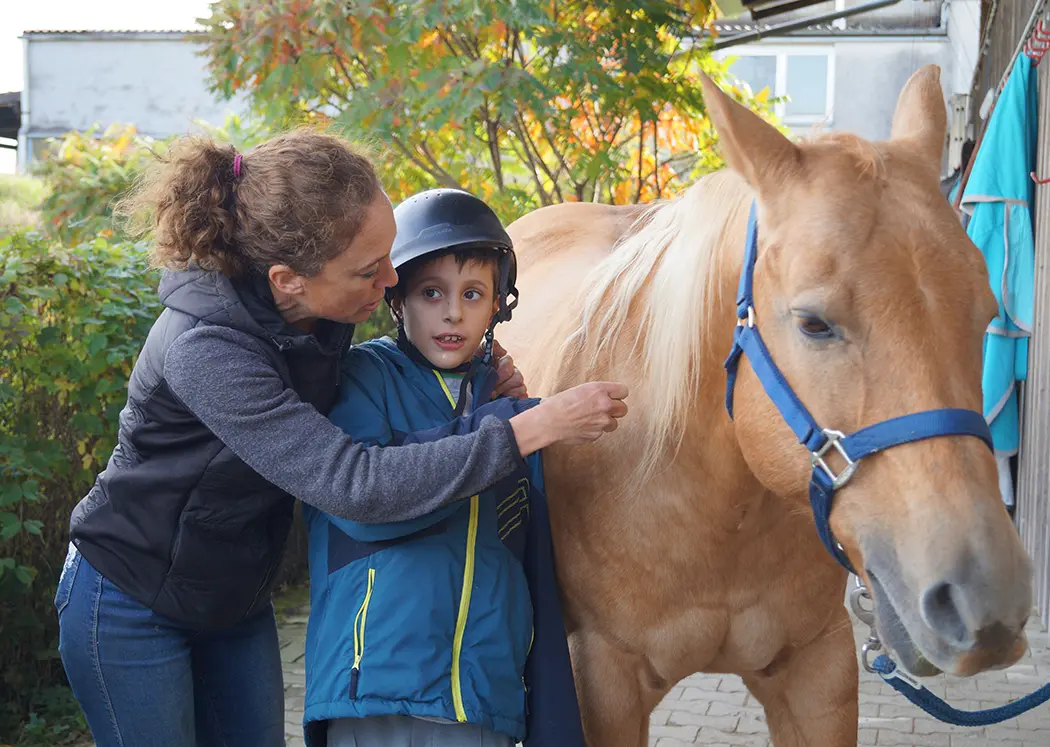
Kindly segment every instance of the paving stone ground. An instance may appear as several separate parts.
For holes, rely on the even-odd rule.
[[[651,716],[650,747],[684,747],[694,745],[709,747],[771,747],[762,707],[752,698],[738,677],[729,675],[694,675],[677,684]],[[925,715],[873,675],[861,671],[858,744],[897,747],[1050,747],[1050,702],[1018,718],[993,727],[975,728],[947,726]],[[925,683],[934,693],[960,708],[971,710],[1005,705],[1050,681],[1050,637],[1035,618],[1029,625],[1030,652],[1017,664],[1007,670],[984,673],[970,679],[939,677]],[[286,699],[286,730],[288,747],[304,747],[301,725],[304,689],[304,651],[306,612],[301,610],[285,619],[280,630]],[[866,637],[867,628],[854,620],[858,649]]]

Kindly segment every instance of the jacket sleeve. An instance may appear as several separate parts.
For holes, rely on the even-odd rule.
[[[376,393],[357,376],[349,375],[344,378],[339,402],[330,414],[331,419],[354,436],[364,434],[364,444],[378,443],[382,444],[429,443],[445,438],[475,432],[486,417],[492,416],[507,419],[538,404],[539,400],[518,400],[504,398],[488,403],[473,413],[432,429],[411,433],[391,432],[381,406],[374,404]],[[428,528],[448,517],[454,509],[450,504],[424,516],[413,519],[375,524],[368,524],[332,517],[333,523],[342,531],[358,541],[383,541],[410,535]]]
[[[385,522],[411,519],[425,515],[449,503],[478,493],[518,469],[523,462],[508,421],[496,417],[482,417],[475,431],[433,440],[406,441],[402,446],[378,447],[357,443],[341,429],[285,385],[259,341],[244,333],[218,326],[202,326],[185,333],[171,344],[165,357],[164,378],[171,391],[192,415],[208,427],[230,450],[263,477],[300,500],[332,515],[364,522]]]
[[[526,665],[525,676],[528,692],[525,747],[585,747],[582,724],[556,578],[548,508],[543,482],[541,458],[538,454],[528,462],[534,466],[530,502],[530,518],[525,548],[524,567],[534,610],[534,640]]]
[[[495,417],[505,421],[518,414],[538,405],[541,400],[533,398],[520,400],[502,397],[479,407],[468,415],[462,416],[435,428],[407,434],[396,431],[393,432],[393,442],[400,445],[428,443],[452,436],[460,436],[478,431],[487,418]]]

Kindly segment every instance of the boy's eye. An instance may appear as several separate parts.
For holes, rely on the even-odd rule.
[[[364,273],[360,276],[366,279],[370,279],[375,278],[378,274],[378,270],[379,269]]]
[[[464,293],[464,297],[468,300],[476,300],[480,299],[482,294],[476,290],[469,290]]]
[[[434,298],[438,298],[440,294],[438,290],[434,288],[426,288],[422,291],[422,295],[426,298],[432,299]]]

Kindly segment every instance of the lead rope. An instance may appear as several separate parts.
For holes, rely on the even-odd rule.
[[[1014,718],[1050,700],[1050,683],[1024,697],[1003,706],[979,711],[965,711],[955,708],[935,695],[917,680],[900,669],[887,653],[878,654],[872,662],[870,656],[884,649],[876,629],[874,607],[866,607],[862,601],[873,602],[871,595],[859,577],[855,576],[855,588],[850,592],[849,603],[853,614],[863,623],[869,627],[869,637],[862,649],[862,665],[866,671],[879,675],[886,683],[916,706],[940,721],[958,726],[973,727],[992,725]]]

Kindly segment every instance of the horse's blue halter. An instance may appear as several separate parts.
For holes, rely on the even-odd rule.
[[[965,409],[937,409],[905,415],[864,428],[848,436],[841,432],[820,427],[798,398],[776,365],[761,337],[756,323],[753,295],[753,278],[757,255],[758,232],[756,206],[753,201],[748,223],[746,247],[737,300],[738,325],[735,331],[733,347],[724,365],[727,371],[726,407],[731,419],[733,415],[733,392],[740,356],[745,354],[763,387],[801,443],[810,453],[812,472],[809,488],[809,495],[819,537],[830,553],[849,571],[855,572],[842,546],[834,539],[829,523],[834,493],[849,482],[862,458],[893,446],[940,436],[966,435],[979,438],[992,449],[991,433],[982,413]],[[833,448],[846,461],[846,466],[836,475],[823,458]]]

